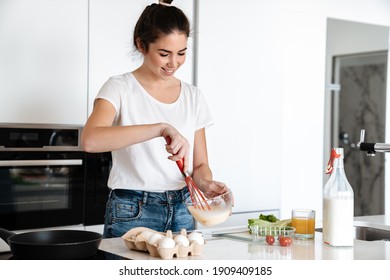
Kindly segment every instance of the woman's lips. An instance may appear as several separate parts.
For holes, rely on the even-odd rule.
[[[167,75],[173,75],[175,71],[174,69],[168,69],[162,68],[163,72]]]

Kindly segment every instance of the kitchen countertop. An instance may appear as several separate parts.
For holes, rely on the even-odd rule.
[[[231,235],[209,234],[214,233],[213,229],[209,229],[205,234],[206,243],[203,248],[202,254],[198,256],[190,256],[183,258],[173,258],[175,259],[218,260],[337,260],[341,259],[372,260],[385,260],[390,259],[390,241],[372,241],[354,240],[354,247],[333,247],[323,243],[321,232],[316,232],[314,240],[294,240],[291,246],[286,247],[282,247],[278,245],[267,245],[262,238],[256,242],[246,238],[245,233],[240,233]],[[142,252],[128,249],[125,244],[122,238],[102,239],[99,249],[119,256],[124,258],[138,260],[155,260],[160,258],[151,257],[148,252]],[[373,216],[355,217],[355,226],[370,227],[390,231],[390,216],[380,215]],[[234,231],[239,231],[239,228],[230,228]],[[246,224],[241,229],[245,230]],[[220,228],[215,231],[221,231]]]

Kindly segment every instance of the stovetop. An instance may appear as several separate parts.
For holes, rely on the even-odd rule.
[[[127,258],[104,251],[100,250],[99,249],[95,255],[91,257],[86,259],[87,260],[127,260]],[[14,259],[12,253],[10,252],[3,252],[1,253],[0,254],[0,260],[12,260]]]

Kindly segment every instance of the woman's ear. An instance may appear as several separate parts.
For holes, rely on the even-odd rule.
[[[145,49],[144,45],[141,41],[140,38],[137,38],[136,41],[137,50],[143,54],[145,54]]]

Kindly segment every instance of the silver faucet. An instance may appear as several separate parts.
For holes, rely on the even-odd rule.
[[[357,143],[357,148],[362,151],[366,151],[368,156],[375,156],[375,153],[378,152],[390,152],[390,144],[382,143],[370,143],[364,142],[365,134],[365,130],[361,128],[360,139],[359,143]]]

